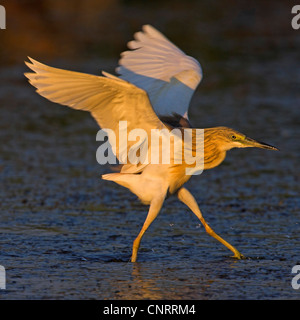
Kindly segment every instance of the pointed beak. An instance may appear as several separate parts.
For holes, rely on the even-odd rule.
[[[244,141],[244,144],[248,147],[255,147],[264,149],[273,150],[279,151],[279,149],[275,147],[265,143],[257,141],[248,137],[246,137]]]

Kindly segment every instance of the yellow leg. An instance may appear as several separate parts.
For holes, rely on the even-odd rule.
[[[140,245],[141,240],[144,234],[150,225],[154,220],[157,216],[160,211],[161,208],[165,198],[165,195],[164,195],[153,199],[151,202],[147,217],[140,232],[136,238],[133,243],[132,252],[131,262],[136,262],[138,250]]]
[[[193,196],[187,189],[183,188],[181,188],[177,193],[179,200],[186,204],[199,219],[204,226],[207,233],[223,244],[225,246],[234,253],[234,257],[238,259],[246,258],[238,251],[238,250],[218,235],[214,232],[212,228],[208,225],[203,217],[201,212],[196,201]]]

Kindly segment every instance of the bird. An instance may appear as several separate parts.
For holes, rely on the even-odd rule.
[[[24,73],[31,85],[35,87],[37,93],[51,101],[75,109],[89,111],[101,128],[109,129],[116,133],[117,140],[121,139],[123,132],[120,128],[120,122],[126,122],[128,131],[142,127],[148,138],[154,130],[176,131],[183,134],[178,136],[183,147],[186,132],[192,132],[192,138],[196,129],[192,126],[188,114],[191,99],[203,76],[201,64],[194,58],[186,54],[159,31],[150,24],[142,26],[142,30],[134,34],[134,39],[127,43],[128,49],[121,54],[115,76],[102,70],[102,75],[94,75],[51,67],[29,57],[30,62],[25,61],[26,65],[33,71]],[[184,185],[194,174],[187,174],[187,169],[192,166],[184,160],[180,163],[175,163],[175,154],[168,163],[155,163],[138,161],[134,163],[123,161],[119,166],[118,172],[113,172],[102,175],[102,179],[114,182],[128,189],[149,207],[146,219],[132,245],[131,262],[136,262],[139,248],[143,235],[158,215],[166,198],[174,195],[191,210],[202,223],[207,233],[233,252],[233,258],[240,259],[246,258],[235,247],[218,235],[206,221],[192,193]],[[203,134],[202,166],[204,170],[211,169],[221,164],[225,158],[227,152],[233,148],[242,148],[253,147],[271,150],[278,150],[276,147],[253,139],[238,131],[227,127],[213,127],[200,129]],[[113,152],[119,160],[130,151],[138,152],[146,145],[146,151],[150,152],[151,145],[146,144],[144,139],[140,138],[139,141],[127,141],[126,145],[113,148]],[[194,155],[198,148],[194,139],[191,148]],[[160,143],[160,152],[164,153],[164,145]],[[113,139],[108,135],[109,143],[113,145]]]

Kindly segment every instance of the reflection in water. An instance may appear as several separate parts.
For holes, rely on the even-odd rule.
[[[132,280],[131,284],[132,286],[133,292],[138,293],[142,300],[143,299],[158,300],[163,299],[163,296],[159,290],[156,284],[156,282],[160,279],[154,279],[146,275],[145,272],[150,267],[143,268],[143,264],[139,263],[134,263],[132,269]],[[130,299],[130,297],[129,297],[125,299]],[[128,296],[127,294],[123,297]]]
[[[131,276],[126,280],[118,281],[110,283],[113,288],[118,289],[116,294],[108,298],[132,300],[140,299],[144,300],[189,299],[207,299],[212,293],[217,294],[219,290],[222,290],[220,280],[227,278],[226,274],[232,269],[236,267],[237,261],[230,261],[214,262],[210,265],[205,263],[194,264],[178,263],[166,263],[152,262],[128,264],[126,267],[127,271],[131,269]],[[218,275],[220,270],[217,269],[222,269],[222,273]]]

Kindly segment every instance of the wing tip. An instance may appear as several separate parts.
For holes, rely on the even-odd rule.
[[[31,61],[27,61],[25,60],[24,62],[27,67],[33,71],[35,72],[33,73],[27,73],[33,75],[31,74],[37,73],[37,67],[42,67],[43,65],[43,64],[34,59],[29,56],[27,56],[28,60],[29,60]]]
[[[27,67],[33,71],[35,72],[25,72],[24,75],[29,81],[29,83],[33,84],[31,82],[33,78],[36,73],[34,69],[34,64],[35,60],[28,56],[27,55],[28,60],[29,60],[31,61],[27,61],[25,60],[24,62]]]
[[[34,59],[29,56],[27,56],[27,59],[31,61],[27,62],[29,61],[25,61],[23,62],[27,65],[28,64],[32,64],[32,65],[36,64],[36,65],[40,63],[38,61]]]
[[[142,31],[146,33],[148,33],[154,30],[157,31],[159,31],[153,27],[153,26],[149,24],[146,24],[142,26]]]

